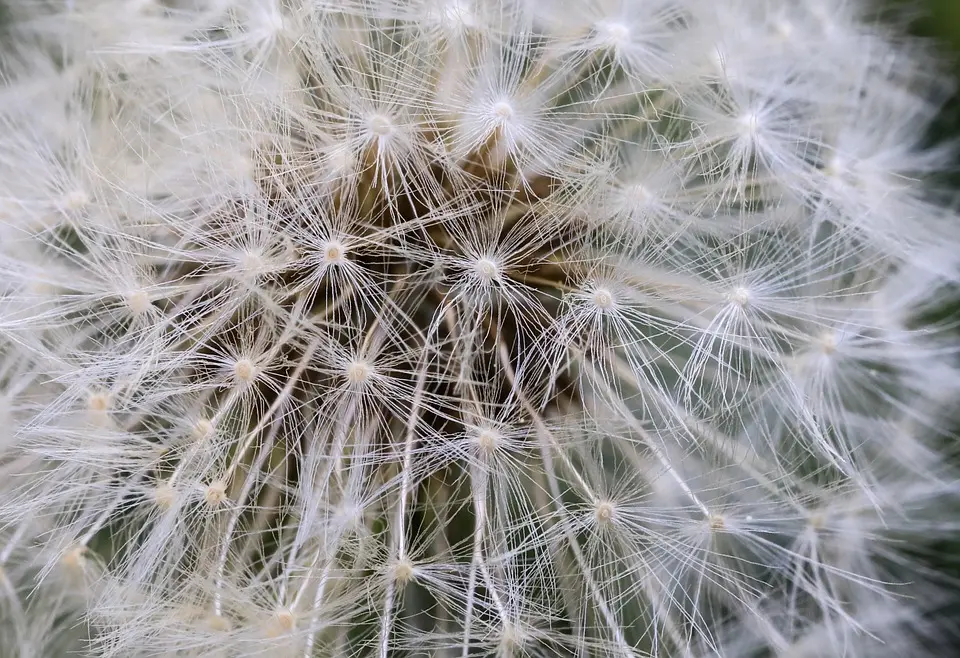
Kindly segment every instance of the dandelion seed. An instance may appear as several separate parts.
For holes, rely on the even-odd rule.
[[[168,510],[172,508],[176,500],[176,490],[168,483],[164,482],[157,486],[153,492],[153,499],[158,508],[162,510]]]
[[[240,384],[250,384],[257,376],[257,366],[249,359],[243,358],[236,361],[233,365],[233,374],[236,380]]]
[[[827,356],[833,355],[840,346],[841,338],[834,330],[826,330],[816,337],[814,343],[818,351]]]
[[[323,248],[324,262],[329,265],[335,265],[341,263],[345,259],[347,251],[343,244],[336,240],[331,240],[326,242]]]
[[[751,296],[750,289],[743,287],[738,287],[729,293],[728,298],[731,303],[741,308],[745,308],[750,305]]]
[[[192,430],[192,434],[195,439],[199,441],[203,441],[213,435],[214,429],[212,421],[206,418],[199,418],[194,424]]]
[[[143,315],[149,310],[152,305],[149,296],[146,291],[138,290],[128,295],[126,299],[127,305],[132,313],[136,315]]]
[[[370,131],[376,138],[385,138],[391,135],[395,129],[394,125],[390,118],[384,115],[377,114],[369,118],[368,125]]]
[[[75,546],[64,553],[61,559],[63,565],[73,574],[82,574],[87,566],[87,548],[84,546]]]
[[[488,285],[500,278],[500,266],[494,259],[488,258],[479,258],[473,263],[473,268],[478,278],[483,285]]]
[[[814,512],[809,515],[808,522],[808,527],[815,532],[822,531],[826,525],[826,516],[821,512]]]
[[[212,631],[219,633],[225,633],[231,630],[232,626],[230,620],[223,616],[219,615],[207,615],[204,620],[204,625]]]
[[[475,436],[476,443],[481,453],[486,456],[491,456],[498,450],[502,437],[495,429],[485,428],[478,431]]]
[[[596,308],[602,312],[608,312],[613,311],[616,307],[616,300],[612,291],[606,288],[601,287],[593,291],[591,299]]]
[[[514,118],[516,113],[511,103],[504,100],[495,102],[492,108],[492,113],[496,118],[499,121],[506,123],[510,121]]]
[[[221,480],[216,480],[209,483],[204,490],[204,500],[208,507],[215,508],[219,507],[228,501],[227,492],[227,483]]]
[[[630,31],[629,26],[619,22],[611,21],[602,21],[596,24],[595,30],[599,36],[601,42],[613,48],[620,48],[628,42],[630,35]]]
[[[64,195],[62,203],[64,208],[70,211],[77,212],[87,207],[92,201],[92,199],[86,191],[82,189],[75,189]]]
[[[609,501],[603,500],[596,503],[594,514],[599,525],[602,526],[609,524],[615,519],[615,506]]]
[[[265,260],[262,254],[255,251],[243,251],[238,257],[238,266],[243,273],[250,275],[256,275],[265,267]]]
[[[345,374],[348,382],[354,386],[359,386],[367,383],[374,374],[374,369],[372,365],[366,361],[357,359],[348,363],[345,369]]]
[[[761,127],[761,117],[755,112],[749,111],[740,117],[738,121],[745,137],[756,137]]]
[[[390,567],[390,576],[392,580],[402,586],[414,580],[416,573],[414,565],[410,560],[401,560]]]
[[[109,410],[111,406],[111,397],[109,393],[100,391],[91,393],[88,397],[87,403],[89,411],[93,414],[102,414]]]
[[[723,514],[711,513],[707,520],[710,530],[716,532],[721,532],[727,529],[727,519]]]
[[[289,633],[294,630],[296,623],[296,619],[293,613],[289,610],[285,609],[281,609],[274,613],[268,625],[267,633],[269,637],[278,637]]]

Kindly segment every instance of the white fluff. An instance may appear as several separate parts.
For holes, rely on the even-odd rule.
[[[947,87],[931,54],[873,21],[867,1],[774,0],[40,0],[16,4],[0,52],[0,643],[11,658],[59,656],[80,648],[98,656],[497,657],[932,656],[950,628],[937,612],[952,597],[947,579],[928,569],[921,553],[936,541],[960,539],[960,480],[950,461],[951,405],[960,393],[957,329],[939,313],[960,280],[960,220],[928,178],[948,166],[948,150],[922,146]]]

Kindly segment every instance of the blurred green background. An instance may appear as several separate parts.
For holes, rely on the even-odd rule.
[[[929,134],[929,143],[940,143],[945,140],[960,141],[960,0],[889,0],[893,6],[906,12],[911,21],[912,31],[917,35],[935,40],[937,49],[943,54],[946,62],[946,70],[951,73],[954,79],[955,90]],[[960,192],[960,158],[956,158],[952,169],[937,178],[950,189]]]
[[[955,53],[960,53],[960,0],[926,0],[927,7],[926,16],[921,17],[917,22],[917,31],[923,34],[937,37],[947,42],[953,49]]]
[[[948,61],[957,84],[960,85],[960,0],[894,0],[895,4],[908,11],[910,16],[916,17],[913,23],[913,30],[916,34],[937,40],[950,57]],[[941,136],[957,135],[960,130],[960,95],[955,94],[950,106],[945,109],[947,114],[941,127],[947,134]]]
[[[929,135],[930,141],[936,143],[945,140],[960,140],[960,0],[891,0],[894,4],[902,7],[916,18],[912,23],[913,33],[939,41],[954,79],[955,91]],[[921,549],[931,567],[960,587],[960,541],[941,541]],[[960,161],[955,161],[953,171],[947,173],[945,182],[954,190],[960,190]],[[947,439],[954,443],[954,447],[946,451],[954,460],[960,462],[960,429],[955,429],[953,436]],[[960,621],[960,600],[947,605],[939,612],[948,618]],[[949,304],[944,315],[960,323],[960,302]],[[960,627],[951,633],[952,641],[960,641]]]

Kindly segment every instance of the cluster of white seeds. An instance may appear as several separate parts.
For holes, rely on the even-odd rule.
[[[960,481],[952,463],[952,405],[960,393],[959,340],[943,305],[960,281],[960,220],[935,180],[950,154],[925,144],[947,87],[930,52],[880,22],[864,0],[32,0],[9,3],[0,43],[0,654],[11,657],[586,658],[920,658],[948,642],[952,584],[924,551],[960,538]]]

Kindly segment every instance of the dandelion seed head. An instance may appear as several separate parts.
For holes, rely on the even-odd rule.
[[[748,287],[738,286],[731,291],[728,295],[727,298],[729,302],[741,308],[745,308],[750,305],[752,294]]]
[[[408,559],[401,559],[391,566],[389,570],[390,578],[399,585],[404,585],[415,579],[416,572],[414,563]]]
[[[235,361],[232,368],[235,380],[240,384],[248,384],[254,381],[257,376],[257,368],[253,361],[248,358],[242,358]]]
[[[237,255],[237,265],[241,272],[248,275],[255,275],[261,272],[266,264],[266,260],[263,253],[255,250],[245,250]]]
[[[70,191],[63,196],[62,205],[66,210],[74,212],[80,211],[89,206],[92,200],[88,192],[81,188],[77,188]]]
[[[294,630],[296,625],[296,618],[291,610],[285,609],[280,609],[273,614],[268,624],[267,633],[269,637],[277,637],[288,634]]]
[[[354,151],[348,143],[336,145],[325,150],[323,153],[322,159],[327,168],[329,173],[340,174],[344,174],[351,171],[354,167],[355,155]]]
[[[131,312],[136,315],[144,315],[152,306],[148,293],[143,290],[137,290],[127,295],[126,299],[126,303]]]
[[[266,11],[262,12],[262,14],[258,15],[258,19],[262,22],[262,28],[272,33],[276,34],[282,32],[285,27],[284,15],[275,7],[271,7]]]
[[[216,508],[221,506],[228,500],[227,493],[227,483],[222,480],[214,480],[205,486],[203,494],[204,501],[209,508]]]
[[[324,263],[328,265],[336,265],[342,263],[346,258],[347,250],[343,243],[338,240],[329,240],[324,243],[322,250]]]
[[[368,119],[367,124],[369,130],[372,135],[379,138],[385,138],[393,134],[396,128],[393,122],[389,116],[382,114],[374,114]]]
[[[627,186],[624,191],[624,195],[631,205],[638,208],[642,207],[648,203],[653,199],[653,195],[648,186],[641,182],[637,182]]]
[[[826,515],[821,511],[815,511],[809,514],[807,523],[809,528],[814,532],[820,532],[826,527],[827,519]]]
[[[500,446],[503,439],[502,435],[495,428],[481,428],[475,432],[474,439],[481,454],[487,456],[491,456],[496,453]]]
[[[478,26],[478,18],[474,10],[466,0],[441,0],[438,7],[432,9],[434,14],[445,27],[452,30],[457,33],[461,33],[467,30]]]
[[[615,518],[616,510],[615,506],[610,500],[600,500],[595,505],[594,514],[597,522],[601,527],[609,524],[613,522]]]
[[[721,532],[726,530],[728,526],[728,521],[725,515],[720,513],[712,512],[707,518],[707,524],[710,530],[714,532]]]
[[[825,329],[816,336],[814,340],[814,345],[817,351],[826,356],[834,355],[840,346],[842,338],[840,334],[835,329]]]
[[[517,651],[522,651],[524,646],[528,644],[528,633],[514,623],[506,623],[500,631],[498,644],[500,651],[507,655],[511,655]]]
[[[495,259],[487,257],[480,257],[473,262],[472,267],[475,274],[480,282],[486,286],[496,281],[500,278],[500,274],[501,268],[499,263]]]
[[[194,439],[202,441],[212,436],[214,429],[213,422],[207,418],[200,418],[194,423],[191,431]]]
[[[356,386],[364,385],[370,381],[373,376],[375,371],[373,365],[365,359],[355,359],[347,363],[345,369],[345,375],[349,384]]]
[[[745,137],[756,137],[761,128],[761,117],[756,111],[747,111],[738,118],[738,123]]]
[[[611,312],[615,310],[617,306],[617,301],[613,291],[609,288],[605,287],[598,287],[591,292],[590,296],[590,300],[597,310],[604,313]]]
[[[210,630],[217,633],[226,633],[232,629],[232,625],[229,619],[221,615],[213,614],[209,614],[204,619],[204,625]]]
[[[618,21],[601,21],[595,24],[595,30],[601,43],[613,48],[621,48],[629,42],[630,34],[630,29],[628,25]]]
[[[495,119],[500,122],[505,124],[510,122],[516,117],[516,111],[512,103],[507,100],[499,100],[492,105],[492,113]]]
[[[160,510],[167,510],[172,508],[176,500],[176,489],[167,482],[163,482],[156,487],[152,492],[153,500]]]
[[[87,407],[90,412],[96,414],[102,414],[108,411],[111,406],[111,396],[108,392],[100,391],[94,391],[89,394],[87,400]]]
[[[955,323],[938,311],[958,290],[960,241],[956,205],[940,180],[952,150],[929,146],[932,123],[950,89],[933,47],[900,35],[862,2],[710,0],[409,0],[98,2],[10,3],[0,55],[0,586],[0,635],[16,655],[185,656],[410,658],[415,655],[637,656],[920,655],[948,634],[942,613],[956,598],[927,556],[957,540],[960,479],[949,453],[960,379]]]
[[[74,575],[83,573],[87,566],[87,546],[73,546],[62,554],[61,561],[65,568]]]
[[[347,500],[342,502],[337,508],[336,513],[336,521],[345,528],[353,530],[359,529],[362,525],[363,521],[364,509],[362,505],[354,501]]]

